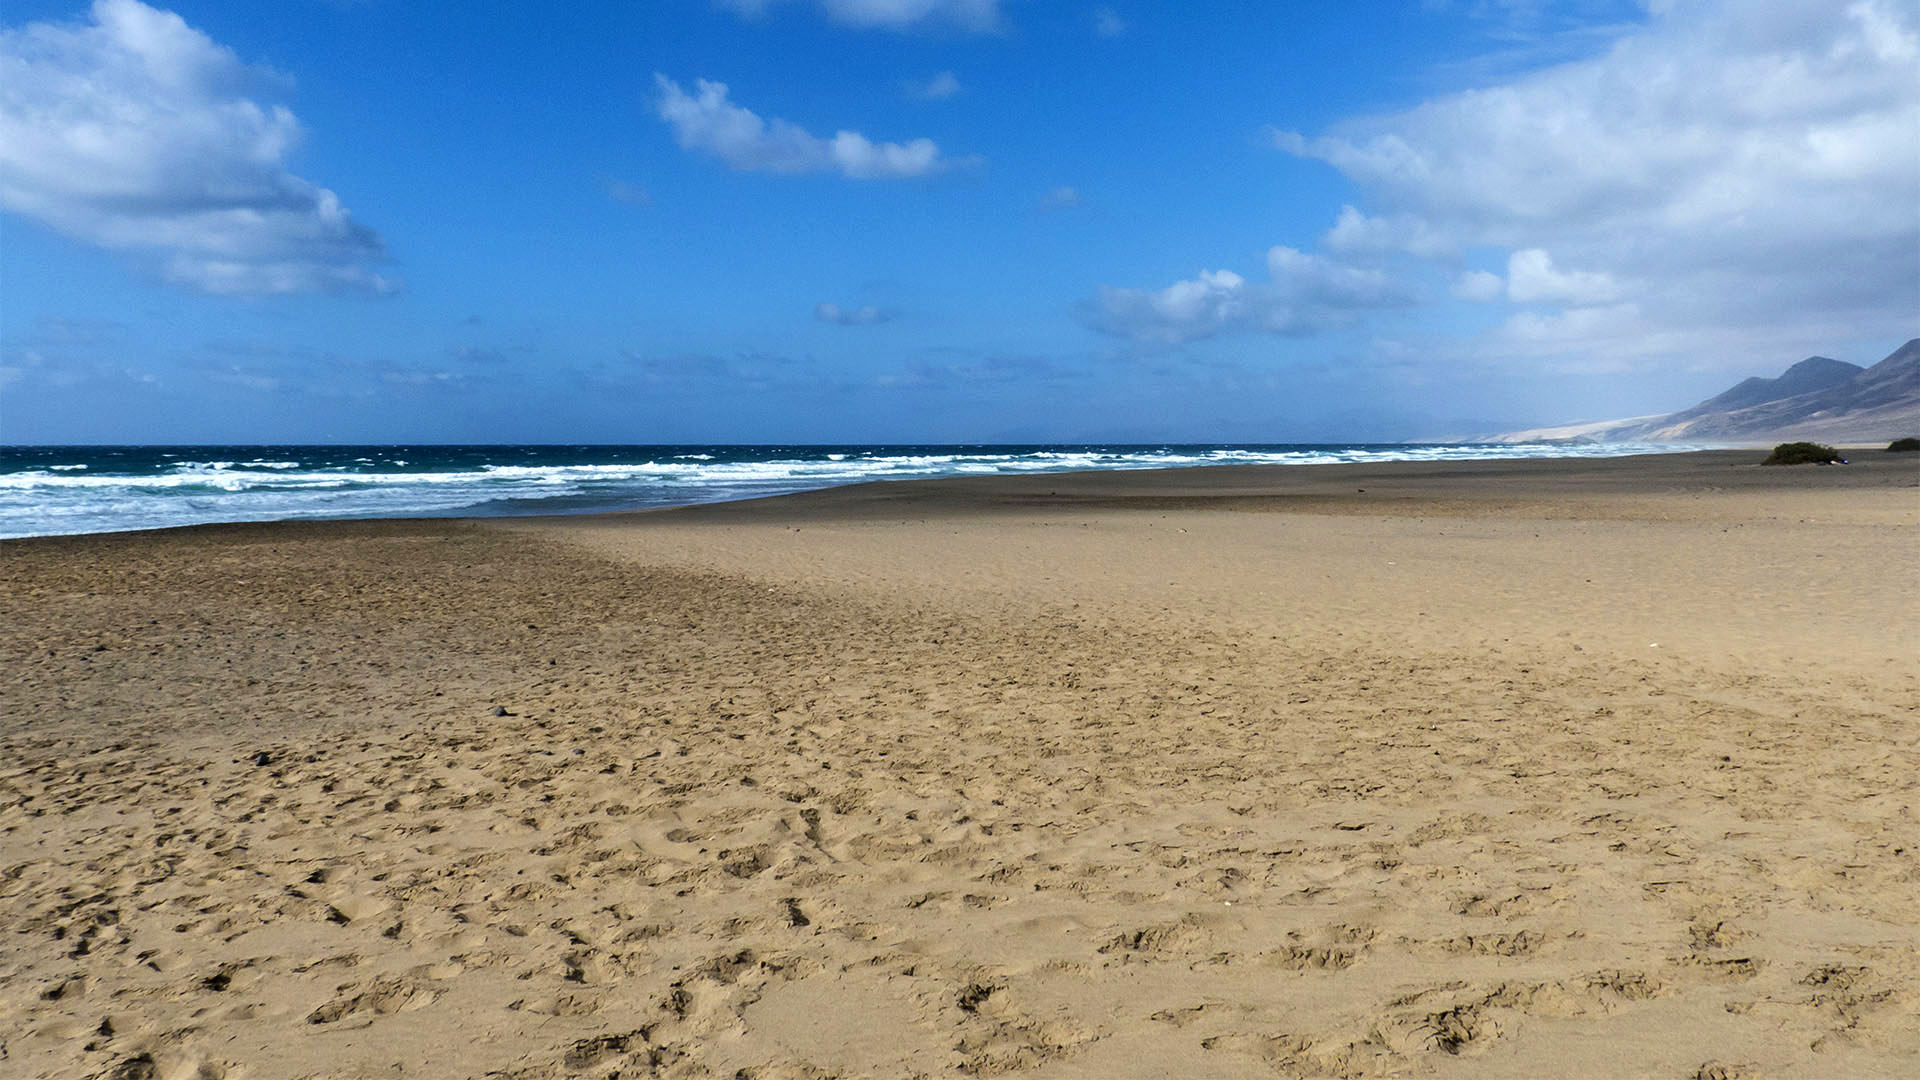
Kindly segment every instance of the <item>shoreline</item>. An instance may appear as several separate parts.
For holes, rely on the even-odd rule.
[[[1920,1052],[1920,920],[1910,907],[1920,800],[1920,602],[1920,460],[1766,469],[1735,450],[1642,457],[1121,471],[879,482],[741,502],[591,516],[256,523],[7,541],[0,590],[0,761],[0,1003],[8,1060],[51,1078],[110,1074],[506,1076],[1203,1075],[1900,1075]]]
[[[1376,512],[1394,504],[1445,505],[1454,500],[1539,502],[1560,497],[1639,496],[1728,490],[1793,493],[1851,491],[1890,487],[1920,487],[1920,460],[1898,456],[1843,466],[1763,466],[1740,450],[1702,450],[1589,458],[1521,458],[1282,465],[1215,465],[1160,469],[1083,470],[1064,473],[879,480],[750,499],[597,514],[551,516],[585,522],[619,520],[640,515],[677,515],[684,519],[721,520],[784,516],[883,516],[896,511],[928,510],[963,514],[1005,509],[1164,507]],[[1804,474],[1834,474],[1812,479]]]
[[[171,526],[0,538],[0,544],[95,536],[158,534],[202,528],[350,524],[384,521],[420,521],[505,523],[613,519],[635,514],[694,513],[710,508],[772,503],[813,513],[813,498],[820,495],[819,512],[853,512],[854,506],[882,507],[891,499],[920,504],[943,501],[917,485],[954,485],[955,504],[975,508],[993,505],[996,499],[1020,499],[1043,506],[1055,497],[1038,495],[1038,487],[1069,491],[1062,499],[1092,506],[1105,497],[1110,505],[1152,497],[1203,499],[1216,506],[1237,497],[1250,509],[1259,499],[1291,499],[1294,509],[1330,509],[1356,501],[1325,499],[1352,481],[1376,484],[1376,504],[1380,485],[1399,483],[1398,498],[1419,498],[1420,489],[1405,484],[1431,479],[1540,480],[1545,474],[1565,472],[1565,479],[1630,491],[1646,482],[1646,466],[1653,465],[1674,482],[1711,487],[1707,473],[1691,471],[1685,465],[1735,469],[1756,463],[1748,449],[1718,448],[1591,457],[1496,458],[1417,461],[1194,465],[1160,468],[1075,469],[1058,472],[868,479],[778,493],[673,505],[600,510],[483,514],[403,514],[362,517],[206,522]],[[1879,484],[1904,463],[1920,469],[1920,462],[1862,448],[1863,458],[1843,466],[1768,467],[1767,471],[1866,468]],[[1288,470],[1340,470],[1334,483],[1321,476],[1308,483]],[[1085,477],[1144,477],[1143,481],[1082,482]],[[1581,466],[1611,462],[1637,462],[1636,466],[1588,469]],[[1777,487],[1748,479],[1732,481],[1748,487]],[[1851,488],[1859,484],[1829,482],[1828,487]],[[1195,474],[1205,474],[1204,481],[1183,483]]]

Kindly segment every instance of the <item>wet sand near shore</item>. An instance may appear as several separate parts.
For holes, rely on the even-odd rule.
[[[1750,451],[1618,459],[1212,469],[903,482],[672,511],[576,518],[232,526],[0,543],[0,1072],[31,1076],[291,1077],[1380,1076],[1909,1076],[1920,1059],[1920,461],[1864,452],[1847,468],[1759,469]]]

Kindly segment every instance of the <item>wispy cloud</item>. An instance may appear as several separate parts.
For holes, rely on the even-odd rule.
[[[1127,33],[1130,24],[1116,11],[1110,7],[1098,7],[1093,14],[1093,28],[1096,35],[1103,38],[1115,38]]]
[[[737,170],[794,173],[836,172],[851,179],[899,179],[935,175],[963,162],[943,156],[933,140],[921,137],[904,143],[872,141],[858,132],[843,129],[830,138],[817,137],[790,121],[765,118],[730,101],[727,85],[700,78],[692,95],[667,76],[656,74],[658,116],[671,127],[681,148],[709,154]]]
[[[1643,28],[1654,4],[1605,0],[1464,0],[1422,0],[1426,15],[1438,21],[1455,21],[1458,27],[1476,34],[1489,45],[1466,58],[1437,65],[1428,75],[1451,80],[1451,85],[1479,85],[1507,81],[1529,71],[1594,56],[1618,38]],[[1452,33],[1456,26],[1435,27]]]
[[[807,359],[775,353],[744,351],[725,356],[709,353],[658,354],[639,349],[621,349],[617,363],[595,362],[573,371],[579,385],[600,390],[644,388],[648,390],[679,393],[702,388],[724,387],[728,392],[762,392],[784,387],[817,387],[818,380]]]
[[[1083,367],[1068,367],[1051,358],[1040,356],[974,353],[970,350],[935,349],[927,356],[910,359],[900,367],[879,372],[871,381],[874,386],[888,388],[974,389],[1011,384],[1057,383],[1091,378],[1090,370]]]
[[[345,354],[303,345],[244,339],[223,339],[205,342],[186,351],[178,370],[196,381],[237,387],[259,393],[325,399],[366,399],[397,392],[472,391],[482,387],[517,382],[521,374],[508,366],[505,352],[469,345],[447,348],[444,362],[427,357]]]
[[[140,381],[152,381],[151,377],[127,366],[125,359],[130,351],[131,332],[125,324],[110,320],[39,317],[28,332],[0,340],[0,387],[11,383],[69,386],[100,377],[125,377]]]
[[[285,163],[304,133],[291,110],[258,102],[252,93],[286,89],[285,78],[246,63],[177,16],[131,0],[96,0],[83,23],[32,23],[0,35],[0,205],[84,242],[146,259],[161,277],[185,287],[219,294],[263,294],[323,291],[390,293],[398,283],[373,269],[387,259],[380,236],[352,218],[335,193],[291,173]]]
[[[509,357],[506,351],[496,347],[467,344],[459,344],[448,347],[447,354],[450,359],[460,364],[502,365],[508,362]]]
[[[606,177],[601,180],[601,188],[610,200],[624,205],[635,206],[650,206],[653,201],[651,193],[644,187],[618,178]]]
[[[962,86],[956,75],[950,71],[941,71],[924,80],[909,80],[904,87],[908,96],[919,100],[936,101],[952,98],[961,92]]]
[[[819,321],[842,326],[857,326],[876,325],[892,321],[894,314],[887,310],[870,305],[846,308],[836,304],[823,302],[815,307],[815,316]]]
[[[812,0],[809,6],[817,7],[830,21],[850,27],[901,31],[941,25],[977,34],[997,31],[1002,25],[999,0]],[[747,19],[760,19],[776,7],[792,0],[715,0],[716,6],[736,13]]]
[[[1063,185],[1052,188],[1038,200],[1038,208],[1043,211],[1058,211],[1078,208],[1083,205],[1083,198],[1078,190],[1070,186]]]

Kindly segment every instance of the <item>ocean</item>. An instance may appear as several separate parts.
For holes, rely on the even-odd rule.
[[[1343,462],[1606,456],[1673,448],[1635,445],[1339,444],[1174,444],[1161,445],[697,446],[434,445],[402,446],[0,446],[0,538],[121,531],[218,522],[396,517],[560,514],[668,506],[755,497],[864,481],[948,476],[1251,464],[1311,465]]]

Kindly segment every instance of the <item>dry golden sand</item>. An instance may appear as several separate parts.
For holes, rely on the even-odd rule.
[[[1911,1076],[1920,1071],[1920,464],[1877,456],[1845,469],[1757,470],[1747,453],[1614,461],[1265,469],[881,485],[717,508],[589,519],[230,527],[0,544],[0,1072],[10,1076],[296,1077],[1363,1076]]]

